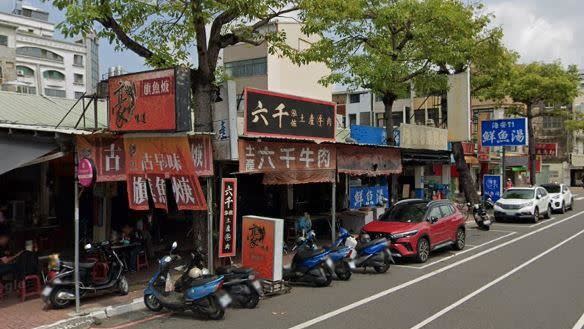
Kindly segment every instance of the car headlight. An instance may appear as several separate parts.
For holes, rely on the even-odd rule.
[[[494,204],[497,206],[500,207],[504,206],[502,205],[504,204],[498,201]]]
[[[561,198],[561,195],[556,195],[552,197],[554,198],[552,199],[556,199],[556,200]]]
[[[393,234],[391,236],[392,239],[399,239],[412,236],[418,233],[418,230],[414,230],[410,231],[401,233]]]
[[[521,208],[529,207],[533,206],[534,202],[533,204],[533,201],[529,202],[528,202],[520,205]]]

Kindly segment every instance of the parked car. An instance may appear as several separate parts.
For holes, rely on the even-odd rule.
[[[503,195],[495,204],[494,208],[495,220],[499,221],[507,219],[526,219],[536,223],[542,215],[547,219],[550,219],[552,210],[551,205],[551,199],[549,194],[544,187],[536,186],[538,187],[518,187],[508,189]]]
[[[390,248],[393,257],[399,258],[406,257],[414,257],[418,262],[423,263],[427,261],[431,251],[446,246],[453,246],[457,251],[464,248],[466,239],[465,218],[450,200],[440,200],[432,201],[417,199],[409,199],[398,202],[382,215],[378,221],[374,221],[364,226],[362,232],[368,234],[374,239],[384,237],[391,240]]]
[[[551,201],[552,210],[563,214],[568,210],[572,210],[573,206],[574,198],[568,186],[564,184],[543,184],[542,187],[545,188],[549,195],[550,195]]]

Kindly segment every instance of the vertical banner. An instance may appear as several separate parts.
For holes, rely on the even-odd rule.
[[[147,175],[147,179],[151,194],[153,202],[155,208],[160,209],[164,209],[162,210],[168,211],[168,205],[166,191],[166,186],[165,179],[164,175],[156,174]]]
[[[467,141],[471,140],[471,126],[470,105],[471,101],[470,94],[470,73],[469,70],[458,74],[448,75],[448,85],[449,89],[447,95],[447,100],[448,106],[447,110],[448,124],[448,141],[452,142],[463,141]]]
[[[145,175],[140,175],[128,174],[126,187],[127,185],[128,200],[130,209],[137,210],[149,210],[148,193],[147,179]]]
[[[223,178],[221,188],[221,201],[219,247],[219,257],[233,257],[236,255],[237,241],[237,178]]]
[[[502,192],[502,175],[483,175],[483,187],[484,195],[490,197],[494,203],[501,198]]]
[[[252,267],[256,272],[259,279],[265,279],[273,281],[278,281],[282,279],[283,240],[283,231],[284,223],[283,219],[254,216],[244,216],[242,222],[242,265],[245,267]]]

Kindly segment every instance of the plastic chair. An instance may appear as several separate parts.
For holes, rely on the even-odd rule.
[[[136,263],[137,261],[136,270],[139,271],[143,268],[144,268],[148,269],[149,267],[148,259],[145,252],[143,250],[138,253]]]
[[[27,297],[31,297],[36,296],[40,297],[41,293],[41,286],[42,288],[40,277],[37,275],[27,275],[19,284],[19,294],[21,298],[21,301],[25,301]]]

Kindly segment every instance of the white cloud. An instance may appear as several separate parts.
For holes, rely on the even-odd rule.
[[[582,28],[577,18],[569,15],[579,15],[574,12],[567,12],[560,17],[554,17],[557,13],[557,8],[548,12],[545,7],[550,5],[549,0],[541,1],[533,0],[519,2],[504,1],[487,5],[487,10],[495,14],[495,24],[502,26],[505,34],[504,40],[508,47],[517,51],[521,56],[521,62],[540,61],[552,61],[560,59],[565,64],[584,64],[584,44],[579,44],[576,38]]]

